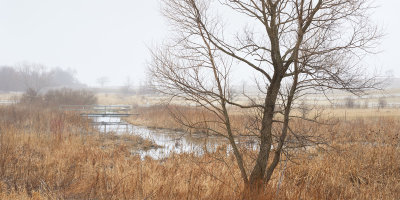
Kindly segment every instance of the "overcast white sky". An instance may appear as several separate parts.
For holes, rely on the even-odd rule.
[[[110,85],[122,85],[128,75],[136,84],[145,79],[146,63],[150,57],[147,47],[160,43],[167,37],[167,27],[164,19],[160,14],[160,5],[159,0],[29,0],[0,0],[0,66],[5,65],[11,66],[24,62],[40,63],[50,67],[59,67],[76,69],[79,80],[90,85],[96,85],[96,79],[102,76],[107,76],[110,80]],[[400,0],[375,0],[379,6],[373,17],[375,21],[382,24],[387,35],[382,42],[381,48],[384,52],[367,59],[373,61],[373,67],[381,67],[383,72],[391,70],[395,76],[400,77],[399,51],[400,43]]]

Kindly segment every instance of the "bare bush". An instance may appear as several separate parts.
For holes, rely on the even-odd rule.
[[[86,105],[95,104],[97,103],[97,99],[94,94],[95,93],[85,90],[76,90],[65,88],[58,90],[51,90],[46,93],[43,97],[43,99],[46,105],[50,106],[69,105]]]
[[[31,89],[26,92],[21,98],[20,102],[21,104],[30,105],[44,106],[49,107],[57,107],[61,105],[88,105],[97,103],[97,99],[93,93],[89,91],[85,90],[76,90],[65,88],[61,89],[55,90],[50,90],[43,95],[38,94],[35,90]]]

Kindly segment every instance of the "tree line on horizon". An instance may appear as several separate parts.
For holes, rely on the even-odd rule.
[[[24,64],[17,66],[0,66],[0,92],[15,92],[26,91],[29,89],[35,90],[36,92],[40,92],[43,88],[66,87],[80,87],[85,86],[79,82],[74,71],[70,69],[63,69],[59,67],[53,68],[49,68],[43,65],[37,64]]]

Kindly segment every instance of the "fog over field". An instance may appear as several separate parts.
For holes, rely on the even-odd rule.
[[[114,1],[104,0],[89,0],[85,1],[75,0],[64,1],[60,0],[0,0],[0,66],[16,66],[24,62],[41,64],[51,68],[58,67],[75,70],[78,78],[81,82],[90,86],[98,86],[97,78],[108,77],[109,81],[106,85],[113,86],[122,86],[128,77],[136,85],[146,81],[146,66],[150,58],[149,48],[162,43],[164,39],[171,35],[171,28],[167,26],[166,19],[160,14],[161,6],[159,0],[148,0],[139,2],[127,0]],[[393,1],[378,0],[372,2],[377,8],[370,17],[374,21],[381,25],[386,35],[383,39],[379,48],[382,52],[377,55],[368,55],[365,59],[365,63],[370,66],[371,72],[376,70],[382,74],[388,73],[393,76],[400,77],[400,66],[398,60],[398,47],[400,43],[400,28],[397,21],[400,17],[400,12],[396,11],[400,5],[400,1]],[[234,80],[239,84],[243,81],[250,81],[253,74],[247,70],[235,69],[238,78]],[[243,19],[232,14],[232,17],[224,19],[228,27]],[[226,10],[220,10],[221,15]]]

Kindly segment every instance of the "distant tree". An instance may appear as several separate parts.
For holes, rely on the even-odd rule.
[[[21,76],[26,89],[31,89],[37,92],[38,92],[45,87],[50,86],[51,84],[52,77],[52,73],[48,70],[48,68],[43,65],[39,64],[31,63],[24,63],[18,66]]]
[[[381,109],[388,107],[387,106],[387,102],[386,98],[382,97],[381,96],[378,100],[378,108]]]
[[[97,80],[97,83],[102,87],[100,88],[104,88],[104,87],[109,81],[108,77],[104,76],[101,76],[103,77],[99,77]]]
[[[369,103],[368,99],[365,99],[364,104],[364,108],[369,108]]]
[[[345,107],[348,108],[354,108],[355,106],[355,102],[354,98],[350,97],[346,97],[345,100]]]
[[[157,92],[152,85],[150,81],[151,80],[146,80],[141,82],[140,82],[138,90],[138,94],[144,95],[149,94],[155,94]]]
[[[78,85],[79,83],[79,82],[76,77],[75,78],[76,73],[75,71],[71,69],[67,69],[65,70],[61,68],[57,67],[58,68],[55,68],[50,71],[51,77],[51,86],[65,86],[63,87]]]
[[[25,89],[22,79],[21,75],[12,67],[3,66],[5,67],[0,67],[0,91],[21,91]]]
[[[133,92],[132,88],[133,84],[133,83],[132,79],[128,76],[129,77],[126,77],[124,84],[121,89],[122,92],[126,94],[129,94]]]
[[[13,67],[9,67],[5,66],[0,68],[0,91],[26,91],[29,89],[35,90],[37,92],[44,88],[49,87],[57,87],[61,86],[65,87],[76,86],[83,86],[79,82],[75,76],[76,74],[73,70],[69,69],[55,68],[50,69],[43,65],[40,64],[24,63]]]
[[[302,100],[299,106],[299,109],[303,118],[307,118],[307,114],[309,113],[311,109],[307,104],[304,99],[303,102]]]
[[[323,92],[334,89],[344,90],[355,94],[375,86],[374,79],[365,75],[358,65],[357,56],[371,51],[380,37],[375,26],[370,24],[369,13],[371,6],[367,0],[303,0],[299,1],[287,0],[222,0],[218,1],[202,0],[163,0],[163,14],[168,18],[175,33],[170,42],[152,51],[152,61],[150,67],[150,72],[153,78],[152,82],[158,91],[169,95],[173,98],[180,98],[202,107],[215,118],[204,119],[203,123],[184,123],[189,126],[214,123],[216,128],[209,131],[228,139],[237,163],[244,184],[251,194],[256,194],[262,191],[270,180],[288,143],[297,140],[305,140],[309,143],[314,142],[309,136],[290,127],[292,105],[297,98],[311,89]],[[240,66],[249,68],[260,81],[258,87],[263,95],[261,102],[248,96],[252,103],[248,105],[230,99],[231,77],[231,69]],[[224,13],[215,14],[222,6],[241,15],[248,23],[240,34],[232,33],[224,28]],[[239,132],[232,125],[231,112],[228,105],[254,113],[252,123],[248,132]],[[256,155],[249,156],[245,159],[246,154],[235,140],[235,135],[254,137],[256,134],[258,149]],[[304,145],[303,141],[294,144]],[[175,116],[183,115],[178,111]],[[293,140],[286,140],[291,135]]]

